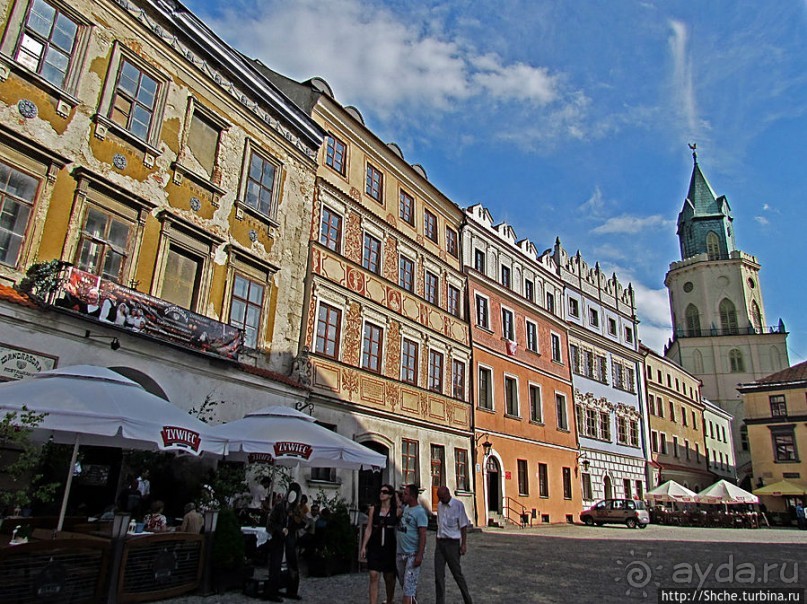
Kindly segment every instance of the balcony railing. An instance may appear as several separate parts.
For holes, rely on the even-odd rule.
[[[691,329],[677,329],[675,332],[675,338],[704,337],[727,336],[738,335],[760,335],[768,333],[786,333],[783,325],[773,326],[757,327],[753,326],[729,328]]]
[[[211,355],[236,361],[243,342],[242,330],[180,307],[168,301],[145,294],[70,266],[65,272],[61,285],[55,293],[52,304],[133,333],[138,333]]]

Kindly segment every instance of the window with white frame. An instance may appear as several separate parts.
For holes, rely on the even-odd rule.
[[[556,392],[555,397],[556,416],[557,422],[557,428],[563,430],[568,430],[569,428],[567,407],[566,396]]]
[[[446,250],[448,254],[455,257],[459,257],[458,236],[456,231],[450,227],[446,227],[445,231],[446,235]]]
[[[463,401],[465,400],[466,364],[462,361],[453,358],[452,363],[452,394],[454,398]]]
[[[573,317],[579,317],[579,301],[574,298],[569,298],[569,314]]]
[[[552,359],[555,362],[562,363],[561,342],[560,336],[556,334],[552,333],[550,336],[551,345]]]
[[[627,418],[622,415],[618,415],[616,419],[617,419],[617,443],[625,445],[628,444],[628,429]]]
[[[246,183],[244,205],[267,217],[274,219],[276,215],[276,196],[275,185],[278,166],[266,157],[251,149],[250,153]]]
[[[315,347],[315,351],[320,354],[337,360],[340,346],[341,316],[342,310],[325,303],[320,303],[318,314]]]
[[[428,302],[434,305],[439,305],[439,277],[430,271],[426,271],[425,276],[425,297]]]
[[[476,324],[480,327],[487,329],[490,329],[489,309],[489,303],[487,298],[476,293]]]
[[[28,175],[5,163],[0,162],[0,264],[15,268],[20,257],[34,203],[40,183],[38,179]]]
[[[638,420],[634,419],[629,419],[629,442],[630,446],[635,447],[639,447],[639,424]]]
[[[342,223],[342,216],[327,206],[323,205],[322,211],[319,242],[324,246],[334,251],[341,252]]]
[[[474,266],[475,270],[485,275],[486,269],[486,261],[485,254],[482,250],[476,249],[474,251]]]
[[[613,336],[617,336],[617,323],[615,319],[609,317],[607,320],[608,329],[608,333]]]
[[[493,393],[492,386],[493,378],[491,368],[479,366],[478,371],[478,395],[477,400],[479,409],[493,410]]]
[[[525,279],[524,284],[524,296],[527,300],[532,301],[534,300],[534,285],[531,279]]]
[[[92,204],[87,204],[77,251],[75,263],[76,267],[82,270],[121,283],[130,250],[131,236],[134,230],[133,222],[106,209]]]
[[[443,393],[444,353],[434,350],[429,350],[429,366],[428,384],[429,390],[439,393]]]
[[[424,208],[424,236],[436,243],[438,242],[437,217],[435,214]]]
[[[345,143],[331,133],[328,133],[326,137],[326,159],[325,164],[339,174],[345,176],[346,158],[346,154],[347,148]]]
[[[400,190],[399,209],[399,216],[403,221],[412,226],[414,225],[415,202],[413,196],[403,190]]]
[[[414,290],[414,261],[406,256],[402,255],[399,258],[399,286],[405,290],[411,292]]]
[[[538,351],[538,327],[536,323],[530,320],[526,320],[526,348],[531,351],[537,353]]]
[[[164,81],[128,56],[123,56],[118,67],[108,115],[111,121],[140,140],[152,144],[156,142],[156,133],[161,123],[161,98]]]
[[[589,322],[592,327],[599,328],[599,314],[597,310],[593,308],[589,308]]]
[[[450,284],[447,285],[447,309],[450,314],[456,317],[460,317],[460,289]]]
[[[518,382],[515,377],[505,376],[504,380],[505,400],[505,414],[516,417],[520,416],[519,409]]]
[[[365,193],[377,201],[383,204],[383,173],[371,164],[368,163],[366,170],[366,182]]]
[[[365,322],[363,335],[362,356],[362,367],[375,373],[381,373],[381,368],[383,341],[383,330],[381,327],[369,322]]]
[[[542,404],[541,389],[539,385],[529,384],[530,421],[537,423],[543,423],[543,415]]]
[[[240,328],[244,333],[244,345],[249,348],[257,348],[263,308],[265,285],[236,272],[233,281],[230,311],[230,324]]]
[[[504,308],[502,310],[502,335],[505,340],[515,341],[514,317],[513,312]]]
[[[401,381],[411,384],[417,385],[418,379],[418,346],[416,342],[405,337],[402,342],[401,353]]]
[[[75,87],[71,81],[80,63],[81,57],[86,47],[86,36],[82,35],[87,28],[86,24],[77,16],[58,3],[41,0],[33,0],[25,16],[14,56],[15,60],[57,88],[68,91]]]
[[[364,234],[362,263],[364,268],[376,274],[380,273],[381,261],[381,243],[379,239],[368,233]]]

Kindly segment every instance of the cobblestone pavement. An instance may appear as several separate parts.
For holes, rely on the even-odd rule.
[[[695,588],[700,587],[807,587],[807,531],[780,529],[707,529],[650,525],[644,530],[615,526],[593,527],[560,525],[530,529],[487,529],[468,535],[468,555],[463,560],[463,569],[476,604],[518,603],[657,602],[659,587]],[[307,578],[303,575],[300,591],[306,604],[367,603],[367,573],[354,573],[326,578]],[[434,533],[429,533],[429,542],[421,576],[418,604],[434,604],[434,582],[433,565]],[[236,591],[220,596],[174,598],[165,604],[245,604],[258,602]],[[447,603],[462,602],[458,590],[447,570]],[[397,589],[395,601],[400,602],[401,592]]]

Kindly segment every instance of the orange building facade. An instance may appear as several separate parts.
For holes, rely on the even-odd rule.
[[[467,209],[463,240],[469,296],[469,309],[473,347],[475,478],[476,519],[478,524],[535,523],[572,522],[581,508],[577,459],[577,440],[573,414],[573,398],[568,357],[568,332],[555,301],[562,299],[562,284],[552,270],[552,257],[539,257],[533,244],[526,240],[517,242],[512,227],[505,224],[494,226],[491,215],[484,207],[477,205]]]

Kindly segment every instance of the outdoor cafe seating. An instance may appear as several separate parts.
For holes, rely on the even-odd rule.
[[[159,534],[124,534],[120,540],[113,538],[114,522],[88,522],[86,517],[65,517],[63,531],[55,531],[57,517],[29,518],[6,518],[0,528],[0,602],[36,603],[46,601],[66,601],[77,602],[106,601],[108,592],[114,589],[113,601],[122,602],[152,601],[178,596],[198,589],[204,568],[204,536],[195,534],[174,532]],[[11,540],[17,526],[25,527],[26,539]],[[116,557],[113,553],[116,546],[121,547],[120,568],[114,569]]]

